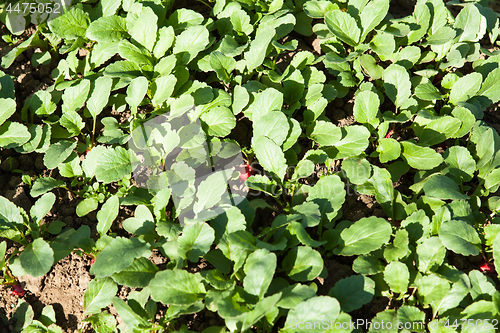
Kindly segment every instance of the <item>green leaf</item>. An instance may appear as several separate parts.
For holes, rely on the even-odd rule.
[[[320,212],[323,219],[328,222],[334,218],[344,202],[346,193],[345,190],[345,185],[338,175],[329,175],[324,177],[323,177],[309,190],[309,194],[306,201],[311,201],[317,204],[320,208]]]
[[[460,102],[465,102],[471,98],[476,95],[480,88],[482,83],[482,74],[475,72],[473,72],[462,77],[457,80],[453,85],[450,92],[449,99],[450,103],[456,105]]]
[[[236,126],[236,120],[234,115],[232,111],[228,108],[224,106],[218,106],[205,113],[201,115],[200,119],[204,122],[207,134],[211,136],[224,137],[230,134],[232,129]]]
[[[357,94],[354,103],[353,113],[356,120],[360,123],[365,124],[369,124],[376,128],[380,122],[377,116],[379,112],[380,100],[377,94],[369,90],[365,90]]]
[[[432,146],[436,144],[440,143],[451,137],[460,129],[461,125],[461,121],[454,117],[447,116],[443,116],[429,122],[424,128],[420,134],[419,144],[424,145]]]
[[[148,88],[148,81],[146,77],[140,76],[132,80],[127,88],[127,91],[126,95],[125,100],[130,107],[133,112],[137,112],[137,108],[142,101],[147,92]]]
[[[349,227],[343,230],[340,235],[341,242],[341,246],[334,249],[334,254],[347,256],[365,254],[380,248],[381,246],[389,241],[392,233],[392,228],[389,222],[384,219],[372,216],[372,217],[360,219]]]
[[[402,104],[408,100],[411,94],[411,84],[409,75],[406,69],[400,65],[392,64],[384,70],[384,88],[387,95],[395,105],[399,108]]]
[[[485,299],[485,297],[487,301],[496,291],[495,287],[491,280],[484,275],[484,274],[477,270],[473,270],[469,272],[469,277],[472,287],[470,292],[472,297],[475,302],[481,299]]]
[[[132,29],[129,30],[131,37],[141,44],[150,51],[153,51],[153,46],[156,42],[157,30],[157,24],[158,18],[151,8],[144,6],[140,14],[137,19],[134,23]]]
[[[179,247],[179,252],[185,257],[192,262],[198,262],[200,257],[204,256],[209,251],[211,246],[215,239],[215,234],[214,229],[204,222],[197,222],[184,226],[182,235],[177,240]]]
[[[328,121],[318,120],[310,126],[314,126],[309,136],[315,141],[319,144],[323,146],[331,146],[339,142],[342,136],[341,128],[338,127],[331,122]]]
[[[125,38],[129,36],[125,18],[115,15],[110,16],[101,17],[91,23],[86,32],[86,37],[89,39],[94,40],[100,43],[103,42],[118,42]]]
[[[409,251],[409,242],[408,231],[403,229],[402,231],[401,229],[396,231],[396,234],[391,245],[390,243],[384,250],[384,257],[387,262],[395,261],[399,259],[402,259],[406,257]]]
[[[110,147],[105,150],[99,158],[98,163],[99,167],[97,168],[95,176],[98,181],[106,183],[110,183],[121,179],[128,175],[132,172],[131,160],[131,156],[127,150],[120,146],[114,148]]]
[[[375,256],[371,254],[366,255],[362,255],[357,257],[354,261],[352,267],[353,271],[359,274],[368,275],[372,275],[380,273],[384,270],[384,266],[380,260]]]
[[[296,180],[300,178],[304,178],[310,176],[314,171],[315,166],[313,162],[309,160],[301,160],[297,165],[291,178],[291,180]]]
[[[424,239],[416,248],[418,268],[421,273],[428,273],[436,270],[440,267],[443,262],[447,252],[439,237],[432,237]]]
[[[147,321],[143,308],[135,306],[132,310],[131,306],[121,299],[117,297],[112,297],[113,306],[126,327],[130,331],[137,330],[139,327],[144,328],[153,326]],[[141,316],[136,312],[138,309],[143,316]]]
[[[97,117],[108,103],[111,88],[113,81],[110,77],[103,76],[95,80],[92,85],[93,87],[92,93],[86,103],[86,106],[94,119]]]
[[[98,223],[96,229],[101,235],[105,235],[118,215],[119,209],[119,198],[115,195],[110,197],[102,207],[97,214]]]
[[[29,131],[31,135],[31,139],[20,147],[14,148],[17,152],[24,153],[30,153],[36,150],[38,146],[39,146],[43,136],[43,129],[42,125],[37,125],[33,124],[29,126]]]
[[[1,125],[10,117],[15,113],[16,109],[16,103],[14,99],[6,98],[0,98],[0,125]]]
[[[317,296],[313,289],[305,285],[297,283],[282,289],[282,295],[281,299],[278,303],[277,306],[284,309],[292,309],[296,307],[300,303],[312,297]]]
[[[91,84],[89,79],[85,79],[76,85],[69,87],[65,89],[62,98],[63,102],[62,109],[63,113],[70,111],[78,111],[84,104],[87,98]]]
[[[375,293],[375,282],[369,278],[361,275],[353,275],[337,282],[334,287],[330,290],[329,295],[337,299],[340,303],[342,311],[347,312],[351,312],[360,308],[371,301]]]
[[[173,50],[173,54],[181,54],[181,61],[183,64],[187,64],[193,60],[197,56],[200,51],[204,50],[209,43],[209,32],[206,27],[200,25],[192,26],[183,31],[180,35],[176,37],[175,44]]]
[[[65,182],[61,181],[62,180],[57,180],[51,177],[44,177],[42,178],[37,178],[34,183],[31,189],[30,194],[32,197],[36,197],[41,195],[57,187],[66,186]]]
[[[439,100],[443,98],[443,96],[440,92],[432,83],[428,82],[428,83],[419,84],[415,89],[415,93],[416,97],[422,100],[429,101]]]
[[[227,195],[227,187],[229,176],[229,172],[225,170],[221,170],[213,173],[209,175],[206,179],[201,182],[199,186],[196,194],[197,200],[193,207],[194,212],[198,214],[199,213],[214,206],[221,200],[224,195]]]
[[[304,281],[311,281],[319,275],[323,269],[323,260],[320,253],[310,247],[304,246],[297,246],[291,250],[283,260],[282,267],[284,270],[288,271],[288,275],[292,280],[301,282]]]
[[[166,270],[158,272],[151,281],[149,286],[150,290],[154,290],[155,292],[151,294],[152,299],[163,303],[164,304],[191,304],[203,298],[206,291],[202,282],[202,277],[198,274],[200,273],[194,274],[186,272],[188,271],[175,269],[176,270]]]
[[[417,281],[418,292],[419,296],[423,298],[423,304],[427,305],[433,302],[439,301],[446,296],[450,289],[450,283],[436,275],[433,274],[428,276],[424,276]]]
[[[236,66],[236,60],[233,58],[225,55],[219,51],[214,51],[209,56],[209,61],[211,69],[215,71],[217,75],[217,77],[225,83],[229,85],[231,78],[231,74]]]
[[[254,101],[248,108],[244,113],[251,121],[255,121],[259,118],[273,110],[277,110],[281,111],[283,104],[283,94],[279,91],[271,87],[262,91],[255,96]]]
[[[393,185],[391,175],[387,169],[384,169],[373,166],[373,175],[369,181],[372,185],[375,193],[375,197],[377,201],[382,207],[385,213],[390,217],[394,219],[394,206],[395,194]]]
[[[422,147],[415,144],[409,141],[400,142],[403,147],[402,155],[406,162],[412,167],[419,170],[430,170],[440,165],[443,161],[443,157],[438,153],[432,149],[427,147]]]
[[[318,328],[311,326],[307,328],[304,323],[324,322],[323,321],[330,323],[331,321],[336,322],[340,313],[340,304],[336,299],[328,296],[316,296],[300,303],[289,312],[285,323],[283,333],[320,333],[325,331],[325,329],[320,327]],[[298,323],[303,323],[299,327]]]
[[[60,125],[67,129],[70,135],[72,136],[76,136],[80,134],[85,125],[80,115],[75,111],[70,110],[72,111],[66,111],[62,116],[59,121]]]
[[[41,238],[37,238],[31,243],[26,247],[19,257],[20,264],[26,273],[34,277],[39,277],[45,275],[49,271],[52,266],[54,262],[54,252],[46,241]]]
[[[249,49],[244,54],[244,59],[246,63],[247,70],[250,72],[262,64],[266,56],[268,47],[274,37],[277,31],[272,27],[268,25],[263,26],[259,26],[257,30],[256,37],[251,41]]]
[[[115,317],[111,314],[107,312],[101,312],[92,315],[84,319],[83,318],[83,322],[89,322],[96,331],[96,333],[113,333],[116,328],[117,323]]]
[[[394,139],[390,138],[380,138],[379,141],[379,146],[377,147],[377,151],[379,154],[379,158],[381,163],[386,163],[396,159],[400,156],[401,152],[401,146],[399,142]]]
[[[274,141],[267,137],[263,136],[255,137],[255,135],[252,139],[252,146],[259,162],[265,170],[273,172],[282,182],[285,175],[287,167],[286,160],[282,151],[279,147]]]
[[[347,13],[340,10],[333,10],[325,13],[325,22],[329,30],[339,39],[347,44],[351,46],[355,46],[359,43],[360,39],[361,31],[357,25],[356,21],[352,16]]]
[[[84,37],[89,26],[90,20],[87,13],[85,13],[81,8],[74,7],[65,14],[55,18],[56,19],[49,20],[48,24],[50,28],[50,31],[60,38],[72,40],[80,37]]]
[[[361,23],[361,27],[363,28],[363,32],[360,39],[360,42],[363,42],[368,34],[376,27],[380,24],[387,14],[389,9],[390,0],[375,0],[368,3],[362,10],[359,16]]]
[[[30,211],[30,215],[35,223],[38,224],[45,217],[52,207],[55,202],[56,198],[54,194],[52,193],[47,193],[37,200],[35,204],[31,207]]]
[[[21,146],[30,140],[31,136],[30,132],[28,130],[25,126],[21,124],[16,122],[11,122],[9,121],[0,126],[0,147],[5,149],[9,149]]]
[[[427,179],[424,185],[424,191],[426,195],[432,197],[444,200],[449,200],[468,199],[468,196],[461,193],[458,184],[448,177],[440,174],[436,174]]]
[[[490,72],[482,84],[481,89],[477,92],[476,96],[483,96],[489,99],[489,102],[492,104],[497,103],[500,99],[500,68],[497,68]]]
[[[14,229],[18,229],[22,228],[23,219],[17,206],[7,199],[1,196],[0,197],[0,227],[3,232],[4,228]],[[2,259],[3,261],[3,256]]]
[[[330,11],[337,9],[339,9],[337,5],[329,1],[321,0],[317,1],[306,1],[303,6],[303,9],[306,14],[311,18],[320,19],[324,18],[325,14]]]
[[[279,146],[283,144],[288,135],[289,130],[289,126],[286,115],[279,111],[272,111],[255,120],[253,124],[253,136],[265,136],[272,140]]]
[[[346,159],[342,163],[342,169],[345,173],[350,182],[354,184],[364,184],[371,177],[372,171],[372,167],[370,163],[362,156],[353,157]]]
[[[94,279],[89,282],[88,287],[84,294],[84,303],[83,307],[86,314],[91,314],[100,313],[102,309],[112,303],[112,298],[117,294],[118,288],[115,282],[111,278],[107,277],[102,279]]]
[[[99,202],[98,202],[97,198],[93,197],[89,197],[91,198],[86,198],[79,202],[76,208],[76,213],[78,217],[81,217],[86,215],[92,211],[96,210],[98,207]]]
[[[469,4],[463,8],[457,16],[453,27],[460,32],[460,37],[458,41],[461,42],[467,41],[471,42],[475,42],[482,38],[482,35],[480,35],[481,25],[480,23],[482,18],[478,8],[473,4]]]
[[[393,261],[387,265],[384,271],[384,279],[394,293],[406,293],[408,288],[409,280],[410,276],[408,268],[404,263],[397,261]]]
[[[368,147],[370,134],[369,130],[365,126],[355,125],[349,125],[341,128],[343,136],[341,140],[334,144],[334,147],[324,148],[330,158],[335,159],[339,159],[359,155]]]
[[[277,264],[277,259],[275,253],[270,253],[264,249],[259,249],[248,256],[244,267],[244,271],[246,275],[243,281],[244,290],[249,293],[262,299],[272,281]]]
[[[158,35],[156,43],[154,47],[153,52],[154,57],[158,59],[162,58],[165,54],[170,48],[174,42],[175,36],[174,30],[172,26],[162,27],[158,30]]]
[[[481,247],[481,241],[477,232],[473,226],[462,220],[451,220],[446,222],[443,222],[439,230],[439,237],[446,248],[456,253],[466,256],[479,254]]]
[[[500,184],[500,168],[498,168],[493,170],[485,177],[485,181],[484,185],[486,189],[490,189]]]
[[[150,282],[154,277],[157,271],[159,270],[157,266],[152,263],[151,261],[143,257],[135,259],[133,263],[128,267],[119,272],[115,273],[111,276],[114,281],[120,285],[125,285],[132,288],[144,288],[148,286]]]
[[[448,167],[447,171],[450,175],[461,183],[471,180],[476,170],[476,163],[472,156],[467,148],[459,146],[455,146],[448,148],[444,155],[444,161]]]
[[[379,33],[374,37],[370,43],[370,46],[376,54],[383,57],[392,55],[394,53],[396,45],[395,40],[393,35],[386,33]]]
[[[145,243],[134,237],[128,239],[121,237],[117,237],[111,241],[111,243],[103,249],[96,259],[90,270],[90,274],[96,275],[97,278],[110,276],[114,273],[119,272],[131,265],[136,258],[141,257],[147,257],[150,255],[149,244]]]
[[[71,154],[76,147],[77,143],[76,141],[70,141],[64,140],[55,143],[51,145],[45,154],[43,160],[45,166],[49,169],[54,169],[66,160]]]
[[[151,101],[155,107],[160,106],[166,100],[170,97],[174,90],[177,79],[174,75],[169,75],[165,76],[161,76],[155,79],[154,83],[152,84],[151,91],[153,93],[153,97]]]

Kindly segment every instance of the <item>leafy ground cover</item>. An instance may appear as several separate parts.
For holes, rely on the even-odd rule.
[[[74,1],[57,14],[51,1],[4,2],[0,5],[3,37],[0,79],[0,266],[2,270],[2,318],[6,332],[117,332],[245,332],[497,332],[500,322],[499,270],[500,266],[500,139],[499,134],[500,68],[498,4],[485,1],[331,1],[300,0],[176,1]]]

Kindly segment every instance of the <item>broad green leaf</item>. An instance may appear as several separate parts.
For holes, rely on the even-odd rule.
[[[285,329],[282,330],[283,333],[320,333],[325,332],[325,329],[317,326],[315,328],[312,324],[308,329],[304,323],[325,322],[330,323],[330,321],[337,322],[340,312],[340,304],[335,298],[327,296],[316,296],[300,303],[294,308],[289,311],[286,321],[284,325]],[[297,325],[298,323],[302,323],[302,325]]]
[[[227,192],[227,188],[228,180],[230,175],[227,171],[223,170],[211,174],[204,180],[200,184],[196,194],[197,200],[193,207],[194,212],[198,214],[204,210],[208,209],[212,207],[219,202],[222,198]]]
[[[155,292],[151,294],[152,299],[163,303],[164,304],[191,304],[203,298],[203,296],[206,292],[204,285],[202,282],[202,278],[198,273],[196,274],[189,273],[184,270],[174,269],[176,270],[165,270],[157,273],[150,283],[149,288]]]
[[[2,231],[4,228],[17,229],[22,229],[23,219],[21,215],[19,210],[16,205],[7,199],[0,195],[0,227]]]
[[[301,282],[306,281],[311,281],[319,275],[323,269],[323,260],[320,253],[310,247],[304,246],[297,246],[291,250],[283,260],[282,266],[284,270],[288,271],[288,275],[292,280]]]
[[[466,195],[461,193],[458,184],[454,182],[451,178],[440,174],[436,174],[427,179],[425,183],[423,188],[426,195],[432,197],[444,200],[450,200],[466,199],[469,197]]]
[[[313,128],[309,136],[315,141],[319,144],[323,146],[331,146],[339,142],[342,136],[341,128],[328,121],[319,120],[309,127]]]
[[[85,290],[84,299],[84,303],[83,307],[86,314],[100,313],[101,309],[111,304],[112,298],[117,294],[118,288],[115,282],[111,278],[107,277],[102,279],[94,279],[89,282],[87,290]]]
[[[251,41],[249,49],[244,54],[244,59],[246,63],[247,70],[251,72],[256,68],[262,64],[266,56],[268,47],[274,37],[277,31],[272,27],[268,25],[260,26],[257,30],[256,37]]]
[[[146,315],[140,307],[134,306],[134,311],[129,304],[128,304],[120,298],[116,297],[112,298],[113,305],[118,315],[125,325],[126,328],[130,331],[136,330],[140,327],[151,327],[151,324],[147,320]],[[137,314],[136,310],[140,310],[141,315]]]
[[[288,309],[292,309],[296,307],[299,303],[308,299],[312,297],[317,296],[313,289],[307,286],[297,283],[282,289],[282,295],[281,299],[278,303],[277,306],[281,308]]]
[[[36,201],[34,205],[31,207],[30,211],[30,215],[35,223],[38,224],[47,214],[51,209],[56,199],[55,195],[52,193],[46,193]]]
[[[84,216],[93,211],[97,209],[99,203],[96,197],[90,197],[90,198],[86,198],[79,202],[76,208],[76,213],[78,217],[80,217]]]
[[[386,33],[379,33],[371,40],[370,45],[371,49],[378,55],[383,57],[392,55],[394,53],[396,45],[394,36],[390,34]]]
[[[211,69],[215,71],[217,75],[217,77],[225,83],[229,85],[231,78],[231,74],[236,66],[236,60],[233,58],[225,55],[218,51],[214,51],[209,56],[209,62]]]
[[[362,10],[360,14],[361,26],[363,28],[363,32],[360,39],[360,42],[363,42],[368,34],[376,27],[379,25],[388,13],[390,0],[375,0],[368,3]]]
[[[19,257],[20,264],[26,273],[34,277],[39,277],[45,275],[49,271],[52,266],[54,262],[54,252],[46,241],[41,238],[37,238],[31,243],[26,247]]]
[[[498,272],[500,272],[500,238],[497,234],[497,236],[493,242],[492,246],[493,252],[493,256],[495,269],[497,273],[497,277],[498,276]]]
[[[393,261],[387,265],[384,271],[384,279],[394,293],[406,293],[408,287],[410,275],[408,268],[404,263],[397,261]]]
[[[368,275],[373,275],[381,272],[384,270],[384,266],[380,260],[375,256],[371,254],[366,255],[362,255],[357,257],[354,261],[352,267],[353,271],[359,274]]]
[[[16,122],[11,122],[9,121],[4,123],[4,124],[0,126],[0,147],[5,149],[9,149],[21,146],[30,140],[31,136],[30,132],[28,130],[25,126],[21,124]]]
[[[205,113],[201,115],[200,119],[206,124],[206,131],[208,135],[213,136],[224,137],[230,134],[232,129],[236,126],[236,120],[234,115],[232,111],[228,108],[224,106],[218,106]]]
[[[409,141],[405,141],[400,143],[403,147],[403,151],[402,154],[407,163],[412,167],[419,170],[429,170],[434,168],[440,165],[443,161],[442,156],[431,148],[419,146]]]
[[[153,51],[153,45],[155,44],[157,33],[157,24],[158,18],[151,8],[147,7],[143,7],[141,12],[138,17],[135,21],[133,27],[129,30],[131,37],[141,44],[150,51]]]
[[[341,128],[342,134],[343,135],[341,140],[334,144],[334,147],[323,148],[330,158],[335,159],[339,159],[359,155],[368,147],[370,134],[369,130],[365,126],[355,125],[347,126]]]
[[[356,96],[354,103],[353,113],[356,120],[360,123],[365,124],[369,124],[376,128],[380,122],[377,117],[379,110],[380,105],[380,101],[378,95],[371,91],[367,90],[359,93]]]
[[[34,183],[31,189],[30,194],[32,197],[36,197],[45,193],[57,187],[65,186],[66,185],[63,181],[54,179],[55,178],[49,177],[43,177],[41,178],[37,178]]]
[[[157,271],[159,270],[157,266],[152,263],[149,259],[142,257],[135,259],[133,263],[128,267],[119,272],[115,273],[111,276],[113,280],[117,283],[121,285],[125,285],[132,288],[143,288],[148,286],[150,282],[154,277]]]
[[[148,88],[148,81],[146,77],[140,76],[132,80],[127,88],[127,92],[125,100],[130,107],[133,113],[137,112],[137,108],[144,98],[147,92]]]
[[[279,111],[274,111],[266,114],[254,121],[253,126],[253,136],[265,136],[272,140],[279,146],[283,144],[288,135],[289,129],[289,125],[285,114]]]
[[[449,292],[440,300],[432,303],[431,305],[433,309],[433,314],[442,313],[450,309],[454,309],[458,307],[461,301],[469,294],[470,286],[469,280],[465,274],[466,281],[462,278],[453,284]]]
[[[204,222],[196,222],[184,227],[182,234],[177,240],[179,247],[179,252],[183,254],[186,258],[192,262],[198,262],[200,258],[208,252],[215,238],[215,234],[214,229]]]
[[[91,23],[86,32],[86,37],[89,39],[94,40],[100,43],[103,42],[117,42],[129,36],[128,31],[126,23],[126,19],[120,16],[113,15],[111,16],[101,17]]]
[[[415,94],[418,98],[426,101],[430,101],[439,100],[443,98],[443,96],[440,92],[432,83],[428,82],[428,83],[419,84],[415,89]]]
[[[343,230],[340,235],[341,242],[341,246],[333,250],[335,254],[347,256],[365,254],[380,248],[381,246],[389,241],[392,233],[392,228],[389,222],[384,219],[372,216],[368,218],[363,218],[357,221],[349,227]]]
[[[427,43],[431,45],[438,45],[440,46],[447,43],[451,40],[455,38],[457,31],[454,29],[448,26],[443,26],[438,29],[438,30],[431,34],[427,37]]]
[[[459,42],[468,41],[473,42],[479,40],[483,36],[478,36],[480,32],[481,28],[480,22],[481,20],[481,14],[476,6],[471,3],[463,8],[457,16],[453,27],[459,31],[460,35]]]
[[[401,229],[396,231],[396,234],[391,245],[390,243],[384,250],[384,257],[387,262],[395,261],[399,259],[402,259],[406,257],[409,251],[409,243],[408,230]]]
[[[476,169],[476,163],[469,151],[466,147],[456,146],[448,148],[444,155],[444,161],[448,167],[447,171],[453,178],[458,179],[460,183],[463,181],[470,181],[472,178]]]
[[[86,103],[86,106],[94,119],[97,117],[108,103],[111,88],[113,81],[110,77],[103,76],[95,80],[92,85],[93,87],[92,93]]]
[[[447,252],[439,237],[432,237],[426,238],[423,242],[418,244],[416,250],[418,267],[419,271],[423,273],[427,273],[435,270],[440,267],[443,262]]]
[[[251,121],[255,121],[262,116],[273,110],[277,110],[281,111],[283,104],[283,94],[279,91],[271,87],[270,87],[256,94],[254,101],[248,108],[244,113]]]
[[[411,84],[409,75],[406,69],[400,65],[392,64],[384,70],[384,88],[387,95],[395,105],[399,108],[402,104],[408,100],[411,94]]]
[[[134,237],[130,238],[116,237],[118,238],[113,239],[109,245],[105,247],[97,257],[93,265],[91,266],[90,273],[98,277],[106,277],[121,271],[132,264],[135,259],[141,257],[147,257],[152,253],[149,249],[149,244],[145,243]]]
[[[158,36],[153,51],[153,55],[158,59],[162,58],[165,54],[170,48],[174,42],[175,36],[174,30],[172,26],[162,27],[158,30]]]
[[[85,124],[82,119],[80,115],[75,111],[71,110],[72,111],[66,111],[62,116],[59,121],[60,125],[67,129],[67,130],[71,136],[78,136],[81,132],[81,131],[85,126]]]
[[[499,168],[492,170],[485,178],[485,180],[484,185],[486,189],[489,189],[499,185],[500,183],[500,168]]]
[[[399,325],[406,325],[411,327],[412,331],[417,332],[425,332],[425,324],[426,314],[418,308],[413,306],[404,305],[399,308],[397,312],[398,320],[401,324]]]
[[[323,19],[326,13],[333,10],[338,9],[338,6],[330,1],[321,0],[319,1],[306,1],[303,6],[304,11],[309,17],[317,19]]]
[[[462,124],[460,120],[454,117],[447,116],[443,116],[429,122],[424,128],[420,134],[420,138],[419,143],[423,145],[433,146],[434,145],[440,143],[453,136],[460,128]]]
[[[96,229],[101,235],[105,235],[118,215],[119,207],[119,198],[115,195],[109,198],[103,205],[97,214],[98,223]]]
[[[489,99],[489,102],[493,104],[500,101],[500,68],[497,68],[490,72],[482,84],[481,89],[477,92],[477,96],[483,96]]]
[[[102,145],[100,145],[93,148],[86,154],[85,158],[82,162],[82,168],[87,178],[93,178],[97,169],[99,164],[98,162],[101,155],[105,152],[107,148]]]
[[[156,107],[160,106],[164,102],[170,97],[174,90],[177,79],[174,75],[169,75],[165,76],[160,76],[152,83],[151,88],[151,92],[153,93],[153,97],[151,101],[154,106]]]
[[[6,98],[0,98],[0,125],[1,125],[11,116],[15,113],[16,109],[16,103],[14,99]]]
[[[317,204],[320,208],[320,212],[323,219],[329,222],[334,218],[344,202],[346,193],[345,190],[345,185],[338,175],[329,175],[324,177],[323,177],[309,190],[309,194],[306,201],[311,201]]]
[[[31,124],[29,128],[30,129],[28,129],[31,135],[31,137],[29,141],[28,141],[20,147],[13,148],[18,152],[23,153],[25,154],[30,153],[35,151],[40,144],[44,135],[44,131],[42,125]],[[45,126],[46,129],[49,126]]]
[[[333,10],[325,13],[325,22],[329,30],[339,39],[347,44],[351,46],[355,46],[359,43],[360,39],[361,32],[355,20],[352,16],[347,13],[340,10]]]
[[[248,91],[242,86],[239,85],[234,87],[233,96],[233,102],[231,107],[233,112],[235,115],[240,113],[247,105],[249,101],[250,97]]]
[[[63,102],[62,109],[63,113],[69,111],[78,111],[84,104],[87,99],[88,94],[90,90],[91,83],[89,79],[85,79],[76,85],[69,87],[65,89],[62,98]]]
[[[282,151],[278,145],[274,141],[267,137],[263,136],[255,137],[255,135],[252,139],[252,146],[259,162],[263,166],[265,170],[272,172],[282,181],[285,175],[287,167],[286,160]]]
[[[334,287],[330,290],[329,295],[337,299],[340,303],[342,311],[347,312],[351,312],[360,308],[371,301],[375,293],[375,282],[369,278],[361,275],[353,275],[337,282]]]
[[[357,185],[364,184],[371,177],[372,171],[372,167],[370,163],[366,159],[361,156],[353,157],[346,159],[342,162],[342,169],[345,173],[350,182],[354,184],[359,184]]]
[[[475,72],[473,72],[462,77],[457,80],[453,85],[450,92],[449,99],[450,103],[456,105],[460,102],[465,102],[474,96],[480,89],[482,82],[482,74]]]
[[[399,142],[394,139],[390,138],[381,138],[379,141],[379,146],[377,147],[377,151],[379,154],[379,158],[381,163],[386,163],[396,159],[400,156],[401,152],[401,146]]]
[[[197,56],[200,51],[204,50],[209,43],[209,32],[206,27],[200,25],[192,26],[183,31],[180,35],[176,37],[175,44],[173,50],[173,54],[181,54],[181,61],[183,64],[187,64],[193,60]]]
[[[272,281],[277,264],[277,259],[275,254],[263,249],[259,249],[248,256],[244,267],[244,271],[246,275],[243,281],[244,290],[249,293],[262,299]]]
[[[66,160],[71,154],[76,147],[77,143],[78,142],[74,141],[62,140],[51,145],[45,154],[43,160],[45,166],[49,169],[53,169]]]
[[[95,175],[97,180],[101,182],[108,183],[114,182],[119,180],[128,175],[132,172],[132,165],[131,156],[127,150],[120,146],[114,147],[116,148],[109,147],[99,156],[98,161],[99,166],[96,170]]]
[[[71,40],[76,39],[79,37],[84,37],[89,26],[90,20],[87,13],[86,13],[81,9],[77,7],[73,7],[67,12],[65,14],[55,18],[56,19],[49,20],[48,24],[52,33],[61,38]]]
[[[469,277],[472,287],[470,292],[473,299],[475,301],[482,299],[488,300],[490,296],[492,296],[497,291],[495,287],[491,280],[487,278],[484,274],[477,270],[473,270],[469,272]]]
[[[385,213],[390,217],[394,219],[394,204],[395,194],[390,172],[386,169],[379,168],[373,165],[373,175],[369,181],[373,187],[375,193],[375,197],[377,201],[382,207]]]
[[[423,304],[427,305],[433,302],[439,301],[444,298],[450,289],[450,283],[444,279],[437,276],[438,275],[431,274],[431,275],[423,277],[417,281],[418,290],[418,294],[423,300]]]
[[[452,220],[445,222],[443,222],[439,230],[439,237],[446,248],[458,254],[461,254],[465,256],[479,254],[481,247],[481,241],[477,232],[473,226],[462,220]]]
[[[314,172],[314,168],[315,166],[313,162],[309,160],[301,160],[297,165],[291,178],[293,180],[299,179],[300,178],[304,178],[309,176]]]
[[[140,67],[147,66],[150,68],[153,64],[150,53],[147,49],[137,44],[134,44],[123,38],[118,44],[118,52],[121,57],[125,59],[134,63]]]

